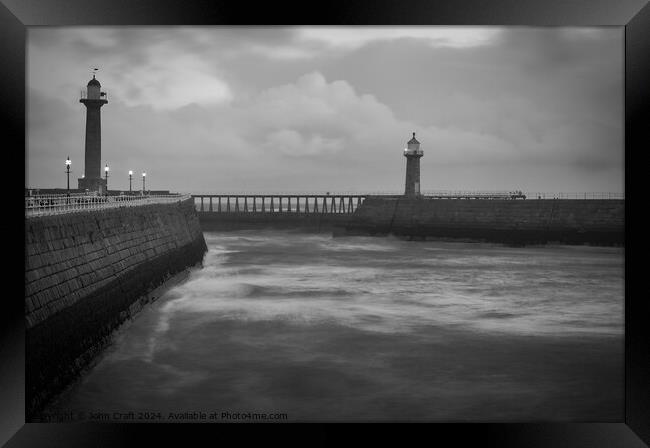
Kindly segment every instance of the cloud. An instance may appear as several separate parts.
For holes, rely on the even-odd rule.
[[[276,60],[296,60],[313,58],[318,55],[317,51],[307,48],[302,48],[298,46],[284,45],[278,46],[258,44],[250,46],[248,50],[252,53],[260,56]]]
[[[414,130],[423,144],[422,189],[457,189],[622,190],[622,34],[617,30],[479,29],[440,29],[436,27],[279,28],[237,27],[124,28],[94,30],[74,28],[30,29],[28,55],[29,116],[28,181],[31,185],[60,185],[65,176],[53,168],[71,155],[74,169],[82,171],[85,109],[78,102],[79,89],[90,77],[89,67],[100,63],[99,79],[109,94],[109,104],[102,109],[102,158],[111,165],[112,185],[128,188],[128,170],[149,172],[152,187],[188,191],[318,190],[399,191],[403,186],[403,147]]]
[[[432,46],[460,48],[477,46],[481,46],[490,43],[501,31],[495,27],[460,27],[438,26],[405,26],[399,27],[389,26],[335,27],[318,26],[301,28],[297,32],[298,38],[303,41],[320,41],[331,47],[349,50],[355,50],[371,43],[404,39],[421,40]]]
[[[289,128],[308,133],[319,133],[332,137],[347,137],[351,135],[362,135],[381,122],[394,120],[390,108],[380,103],[371,95],[358,95],[350,84],[343,80],[328,82],[320,72],[311,72],[300,77],[293,83],[267,89],[254,98],[252,102],[246,106],[246,115],[253,120],[258,128],[271,130]]]
[[[246,45],[236,45],[236,51],[242,53],[248,53],[273,60],[296,61],[321,57],[325,54],[334,54],[349,53],[371,44],[393,41],[408,40],[422,42],[431,47],[463,48],[487,45],[493,42],[500,30],[493,27],[456,27],[434,26],[419,27],[415,26],[390,27],[382,26],[345,27],[318,26],[318,27],[286,27],[281,39],[276,38],[270,41],[260,40],[248,40]],[[266,33],[261,36],[259,34],[255,37],[266,37]],[[262,33],[267,30],[262,27]]]
[[[85,83],[82,78],[90,79],[90,67],[99,67],[98,78],[109,95],[109,102],[119,101],[129,106],[147,105],[156,110],[176,109],[191,104],[211,105],[230,102],[233,97],[232,90],[222,76],[223,71],[215,61],[196,51],[195,40],[182,39],[184,33],[179,30],[169,32],[153,29],[146,45],[142,45],[142,30],[126,29],[122,32],[115,29],[62,28],[54,31],[57,54],[52,54],[52,45],[42,36],[47,31],[40,29],[30,30],[29,66],[29,86],[49,96],[72,99],[79,96],[79,91]]]
[[[145,64],[129,67],[119,73],[119,77],[122,85],[129,86],[125,89],[116,88],[112,96],[123,102],[129,106],[148,105],[155,109],[175,109],[191,104],[209,105],[213,104],[226,103],[232,100],[233,95],[227,83],[217,77],[208,63],[192,55],[182,54],[171,55],[169,50],[162,49],[154,52]]]
[[[331,138],[327,138],[317,134],[305,137],[294,129],[283,129],[268,134],[263,146],[271,151],[279,151],[284,154],[290,156],[310,156],[320,154],[333,154],[339,152],[343,149],[343,139],[339,138],[335,139]]]

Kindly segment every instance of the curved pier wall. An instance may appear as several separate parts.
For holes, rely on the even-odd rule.
[[[346,227],[347,234],[391,234],[416,238],[462,238],[510,243],[533,244],[553,242],[568,244],[624,245],[624,200],[569,200],[565,199],[533,200],[412,199],[401,197],[386,198],[369,196],[352,216]]]
[[[66,387],[93,358],[109,339],[112,331],[154,297],[148,294],[170,277],[202,261],[207,248],[192,200],[186,200],[179,203],[157,204],[26,218],[26,268],[25,291],[26,335],[26,401],[28,421],[47,401]]]

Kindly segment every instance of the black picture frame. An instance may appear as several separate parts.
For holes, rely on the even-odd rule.
[[[35,446],[120,446],[150,444],[160,441],[183,443],[205,437],[217,444],[226,435],[241,439],[257,438],[266,442],[276,435],[284,440],[296,439],[312,444],[342,437],[341,431],[355,430],[353,435],[344,435],[349,442],[399,441],[405,443],[416,437],[430,444],[447,437],[455,446],[470,442],[504,447],[581,446],[642,446],[650,440],[650,343],[646,321],[650,317],[646,291],[635,288],[643,277],[643,256],[645,252],[641,207],[632,208],[633,196],[640,205],[644,190],[632,181],[643,181],[641,157],[649,146],[648,102],[650,96],[650,7],[645,0],[476,0],[436,1],[427,0],[320,3],[260,2],[254,3],[219,0],[75,0],[59,1],[37,0],[0,0],[0,91],[2,132],[5,142],[5,175],[10,174],[8,215],[2,222],[3,236],[12,243],[12,251],[5,251],[5,257],[13,260],[2,269],[6,282],[1,305],[0,350],[0,442],[8,447]],[[23,240],[16,235],[24,235],[24,206],[13,190],[21,180],[24,186],[25,157],[20,157],[20,148],[26,151],[26,66],[26,28],[32,26],[120,25],[246,25],[286,24],[335,25],[520,25],[543,26],[625,26],[625,152],[626,236],[625,259],[626,270],[625,325],[625,419],[619,423],[578,422],[568,423],[364,425],[256,425],[253,430],[245,425],[151,424],[25,424],[24,357],[24,306],[19,279],[25,274],[18,260],[24,252]]]

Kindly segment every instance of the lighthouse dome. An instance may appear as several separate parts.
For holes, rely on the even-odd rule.
[[[98,80],[97,81],[95,77],[94,76],[93,74],[93,78],[88,82],[87,86],[92,86],[101,87],[101,85]]]

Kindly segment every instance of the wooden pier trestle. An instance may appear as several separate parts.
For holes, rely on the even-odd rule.
[[[209,194],[211,195],[193,195],[197,212],[224,213],[276,213],[293,214],[297,213],[310,214],[352,214],[362,203],[366,197],[366,195],[268,195]]]

